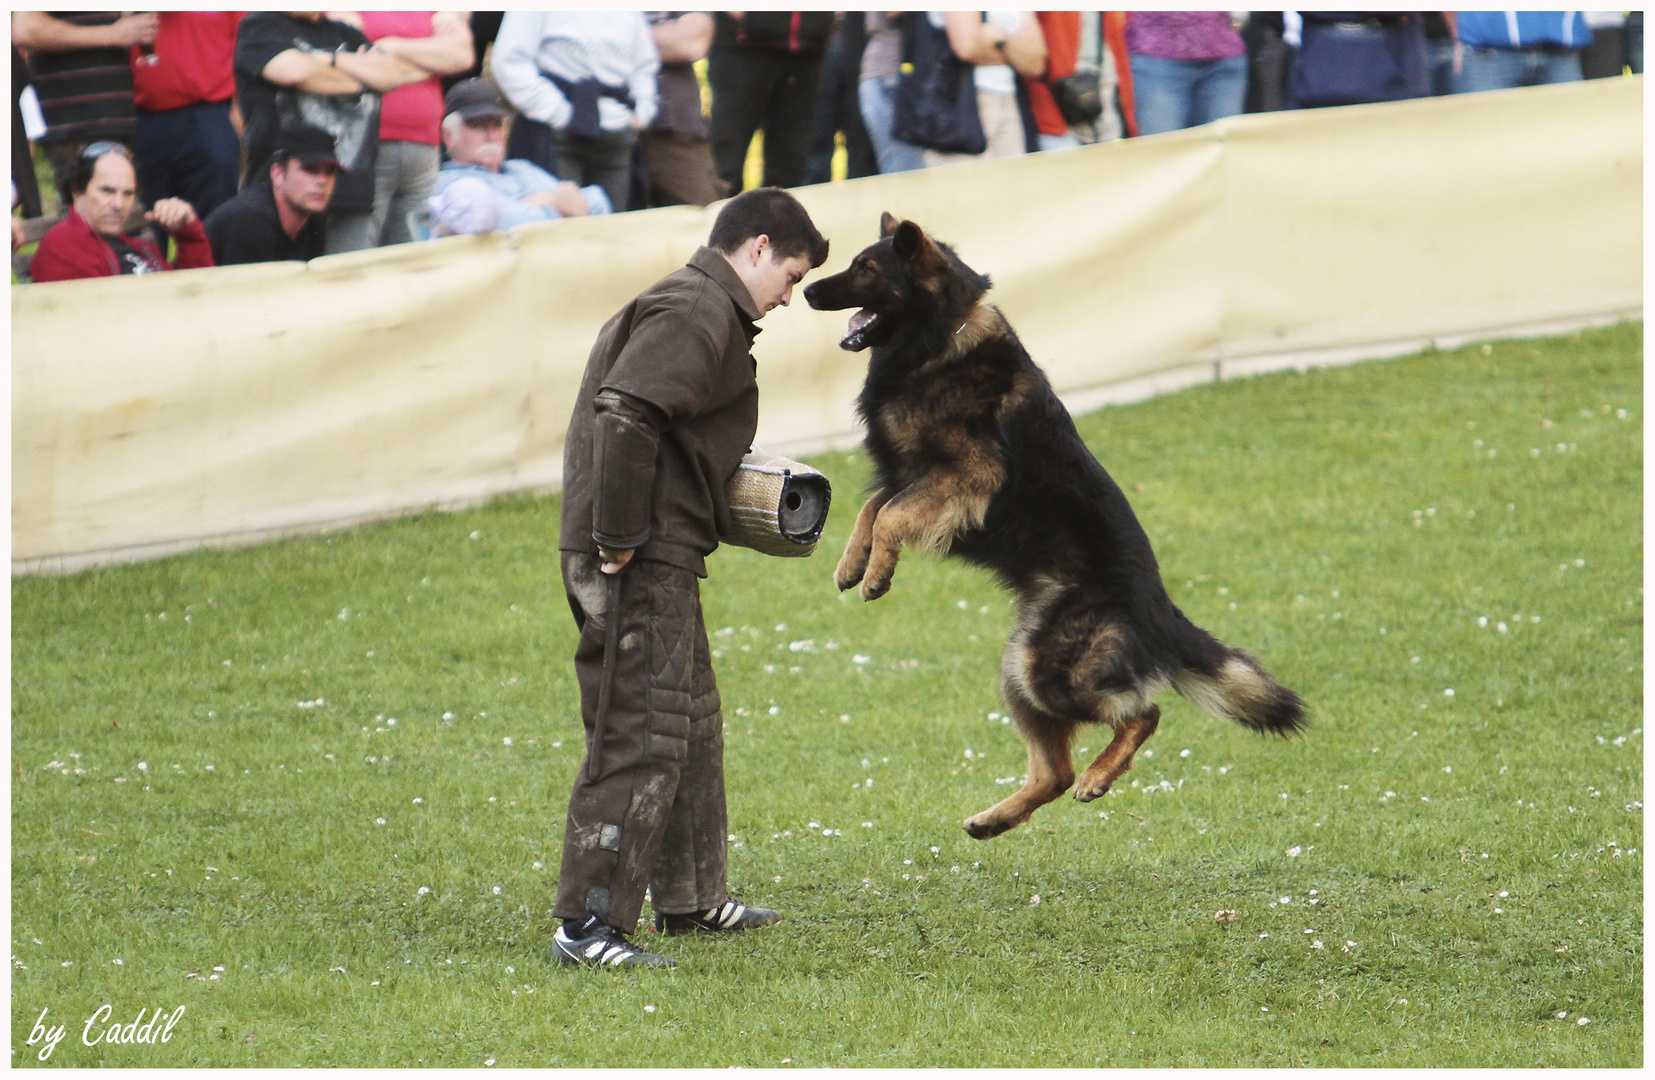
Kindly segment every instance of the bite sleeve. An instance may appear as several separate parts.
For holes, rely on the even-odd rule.
[[[635,397],[605,388],[596,395],[593,464],[595,479],[593,518],[593,538],[600,547],[610,550],[634,550],[649,540],[651,532],[651,502],[663,416],[657,408]]]

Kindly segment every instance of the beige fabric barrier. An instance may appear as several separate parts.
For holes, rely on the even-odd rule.
[[[992,295],[1071,404],[1147,392],[1226,372],[1395,354],[1430,342],[1606,321],[1642,313],[1642,77],[1383,105],[1237,117],[1199,129],[1053,154],[825,185],[797,192],[834,247],[825,271],[838,269],[875,236],[881,210],[916,220],[996,281]],[[684,263],[705,237],[716,209],[673,208],[534,226],[503,236],[460,238],[317,260],[13,288],[13,573],[61,571],[221,543],[243,542],[558,484],[563,434],[589,345],[603,322],[642,288]],[[766,317],[756,348],[762,393],[761,445],[796,452],[855,439],[853,405],[867,357],[837,349],[847,313],[811,312],[801,300]]]

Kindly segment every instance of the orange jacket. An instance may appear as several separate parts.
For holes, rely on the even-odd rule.
[[[1068,128],[1053,98],[1048,84],[1072,74],[1075,70],[1080,44],[1081,16],[1079,11],[1062,11],[1054,12],[1036,11],[1035,15],[1044,36],[1048,52],[1047,69],[1043,78],[1025,78],[1037,128],[1042,134],[1061,135],[1067,134]]]

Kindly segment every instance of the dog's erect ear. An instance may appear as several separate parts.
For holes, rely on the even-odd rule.
[[[919,261],[932,247],[931,243],[919,226],[913,222],[905,220],[898,224],[893,235],[893,247],[898,257],[909,262]]]
[[[887,211],[882,213],[880,225],[881,230],[880,235],[882,239],[887,236],[891,235],[897,228],[899,224],[899,219]]]

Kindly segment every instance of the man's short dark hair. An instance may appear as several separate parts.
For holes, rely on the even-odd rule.
[[[97,162],[109,153],[117,153],[135,166],[130,148],[121,143],[109,140],[102,140],[88,145],[76,159],[74,167],[69,173],[67,186],[72,197],[77,197],[85,193],[90,184]]]
[[[809,257],[811,268],[820,267],[827,258],[829,243],[817,230],[803,206],[789,192],[777,187],[765,187],[745,192],[730,200],[718,214],[708,242],[709,246],[727,255],[733,255],[749,240],[760,235],[768,235],[773,259],[787,259],[802,255]]]

